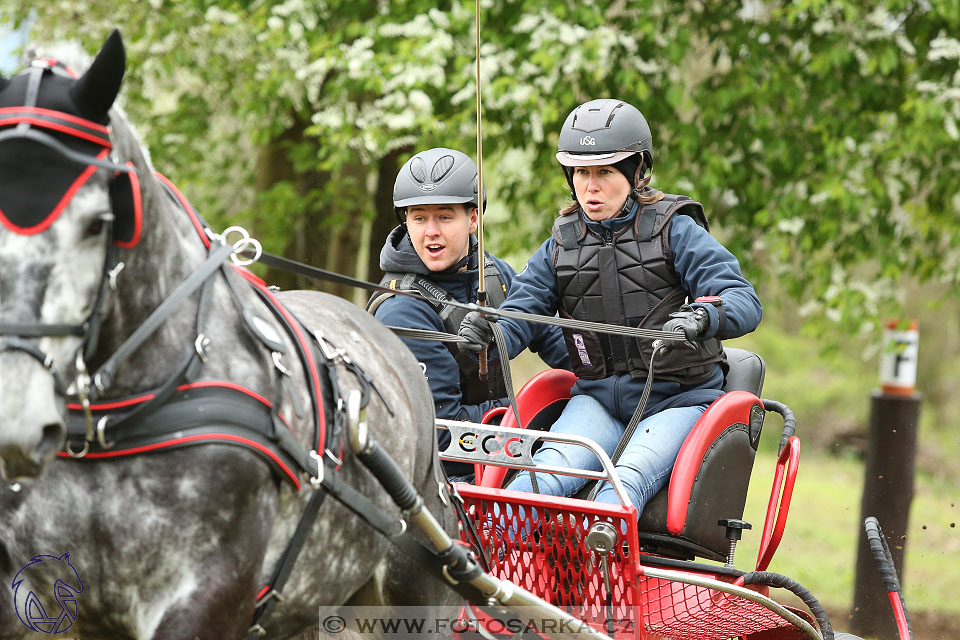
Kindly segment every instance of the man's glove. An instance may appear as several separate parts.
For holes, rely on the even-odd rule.
[[[709,322],[709,317],[707,311],[703,307],[692,308],[688,305],[682,305],[679,311],[669,314],[671,319],[666,322],[663,327],[663,331],[674,332],[682,332],[687,341],[693,341],[702,338],[708,328]]]
[[[478,353],[489,344],[494,337],[492,323],[491,319],[483,316],[477,311],[471,311],[465,316],[460,325],[458,333],[460,337],[466,338],[468,342],[458,342],[457,347],[462,352],[470,351]]]

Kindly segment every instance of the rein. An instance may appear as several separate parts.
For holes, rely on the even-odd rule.
[[[614,335],[621,335],[630,337],[682,342],[686,340],[682,334],[667,331],[624,326],[541,315],[500,309],[452,300],[445,300],[442,304],[473,311],[477,311],[486,316],[500,317],[557,326],[564,328],[579,329]],[[268,253],[264,251],[257,262],[316,280],[346,285],[374,292],[402,295],[428,302],[436,302],[418,292],[389,288]],[[443,332],[425,331],[394,327],[389,327],[393,330],[402,329],[406,337],[415,337],[453,342],[464,342],[464,338]]]

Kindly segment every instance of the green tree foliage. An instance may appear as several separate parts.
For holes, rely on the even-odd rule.
[[[873,329],[878,316],[892,312],[898,284],[909,278],[956,285],[960,276],[960,154],[956,153],[960,112],[960,6],[955,0],[671,2],[664,0],[489,0],[482,3],[482,68],[485,176],[493,189],[487,228],[494,248],[526,256],[545,236],[567,190],[553,156],[560,124],[573,105],[595,97],[618,96],[639,106],[653,126],[656,152],[655,185],[701,199],[724,242],[741,258],[751,279],[775,278],[809,316],[837,321],[850,331]],[[131,60],[126,89],[127,109],[149,141],[157,165],[177,180],[215,223],[251,223],[268,246],[323,265],[332,253],[355,253],[378,242],[394,218],[388,199],[396,167],[415,149],[439,145],[475,150],[474,13],[473,2],[408,2],[142,0],[116,5],[93,0],[34,3],[36,37],[77,37],[92,51],[114,25],[123,30]],[[0,0],[4,16],[23,18],[20,2]]]

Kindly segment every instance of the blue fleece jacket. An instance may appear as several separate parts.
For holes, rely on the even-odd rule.
[[[762,307],[753,287],[743,276],[737,259],[693,219],[685,215],[674,215],[670,225],[668,243],[674,255],[674,266],[682,284],[693,299],[704,296],[721,296],[726,318],[722,333],[718,333],[720,313],[712,304],[693,303],[705,308],[709,315],[709,323],[705,337],[734,338],[753,331],[761,321]],[[555,242],[551,235],[540,247],[513,281],[508,298],[500,308],[551,316],[557,311],[560,301],[556,271],[552,264]],[[597,380],[579,380],[572,389],[574,394],[589,394],[606,406],[620,421],[628,422],[639,403],[645,381],[625,374],[611,376]],[[690,406],[711,402],[720,396],[724,376],[719,365],[715,365],[713,375],[703,383],[693,386],[655,379],[644,417],[671,407]],[[501,318],[500,323],[511,358],[520,352],[535,334],[538,324]],[[584,218],[591,229],[603,236],[603,227],[612,232],[632,222],[635,211],[623,217],[597,222]]]
[[[442,342],[404,338],[403,340],[420,363],[433,395],[437,418],[478,422],[486,411],[494,407],[507,405],[507,398],[491,400],[477,405],[466,405],[461,402],[460,373],[458,364],[446,346]],[[471,236],[471,262],[466,270],[452,273],[435,273],[428,270],[412,246],[405,225],[401,225],[390,233],[380,255],[380,267],[386,272],[413,273],[424,276],[442,288],[454,299],[461,302],[477,302],[478,272],[476,266],[476,240]],[[375,311],[375,316],[387,325],[409,328],[446,331],[440,318],[428,302],[405,296],[393,296],[382,303]],[[569,358],[559,327],[535,325],[527,332],[524,346],[537,353],[550,367],[570,369]],[[516,273],[511,266],[492,255],[510,293]],[[488,363],[491,367],[500,366],[495,347],[491,346]],[[450,434],[445,430],[440,430],[440,449],[445,448]]]

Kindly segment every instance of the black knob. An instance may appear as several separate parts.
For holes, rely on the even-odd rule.
[[[718,526],[725,526],[725,538],[732,540],[740,540],[742,536],[742,531],[752,529],[752,525],[749,523],[742,520],[734,519],[722,519],[718,521]]]

